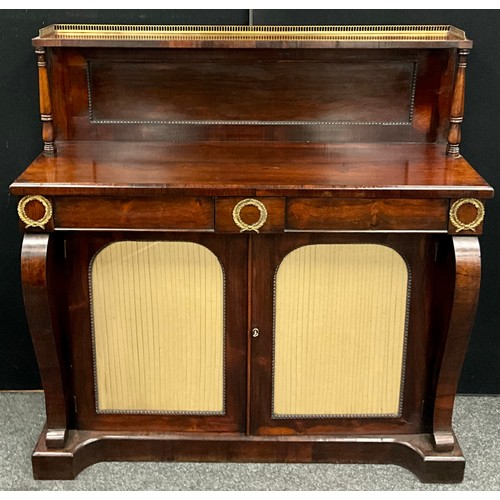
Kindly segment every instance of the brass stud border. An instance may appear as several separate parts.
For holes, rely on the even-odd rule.
[[[268,213],[266,208],[264,204],[258,200],[252,199],[244,199],[237,203],[234,208],[232,213],[233,219],[236,225],[240,228],[240,232],[249,231],[253,231],[259,234],[259,229],[264,225],[267,219]],[[245,223],[241,218],[241,210],[246,206],[253,206],[257,207],[260,213],[260,216],[257,222],[250,224]]]
[[[24,224],[26,228],[31,227],[38,227],[45,230],[45,225],[49,222],[52,216],[52,206],[49,200],[44,197],[40,195],[27,195],[20,200],[18,204],[17,210],[19,217]],[[43,216],[39,219],[35,220],[29,217],[26,213],[25,209],[28,204],[33,201],[37,201],[43,205],[45,212]]]
[[[483,221],[485,213],[484,206],[482,202],[476,199],[472,198],[464,198],[454,202],[451,207],[449,213],[450,221],[455,228],[457,233],[461,231],[468,230],[474,231]],[[477,214],[474,220],[469,223],[464,223],[459,219],[458,215],[458,211],[462,206],[467,204],[471,204],[477,209]]]

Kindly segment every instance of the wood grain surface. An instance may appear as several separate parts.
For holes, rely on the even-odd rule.
[[[494,194],[492,189],[464,158],[446,158],[444,145],[394,144],[344,144],[268,142],[208,142],[204,143],[128,142],[59,142],[59,154],[51,159],[41,154],[11,186],[11,194],[127,196],[164,195],[167,189],[170,196],[182,195],[205,196],[299,196],[304,193],[309,197],[374,197],[459,198],[467,196],[489,199]]]
[[[414,81],[415,62],[409,61],[389,61],[381,63],[376,61],[342,62],[299,60],[285,60],[269,61],[255,60],[250,56],[248,61],[233,60],[215,61],[211,57],[197,64],[187,61],[161,62],[90,61],[89,100],[91,119],[94,123],[117,121],[150,123],[155,122],[211,122],[228,121],[245,122],[252,121],[273,123],[283,121],[304,122],[391,123],[410,124],[413,111]]]

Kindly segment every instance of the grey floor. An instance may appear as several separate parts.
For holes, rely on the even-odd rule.
[[[467,460],[464,483],[456,485],[426,485],[419,482],[413,474],[398,466],[384,465],[279,464],[129,463],[100,463],[87,468],[73,481],[36,481],[32,479],[30,456],[44,422],[43,393],[0,393],[0,490],[164,490],[171,491],[202,490],[226,490],[234,491],[271,490],[275,491],[348,490],[500,490],[500,397],[486,397],[462,396],[457,398],[455,410],[455,430]]]

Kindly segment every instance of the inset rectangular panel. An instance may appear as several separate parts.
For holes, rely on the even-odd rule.
[[[245,60],[218,61],[207,57],[206,61],[187,62],[179,61],[90,61],[88,70],[89,115],[93,123],[189,123],[193,122],[210,124],[241,123],[322,122],[318,124],[386,124],[411,125],[413,110],[415,61],[348,61],[280,60],[264,61],[249,54]]]
[[[275,310],[273,400],[273,418],[303,418],[365,416],[399,416],[401,408],[408,307],[409,275],[406,263],[396,251],[383,245],[365,244],[321,244],[304,246],[293,251],[284,258],[277,271],[275,285]]]
[[[111,244],[95,255],[90,270],[96,400],[97,413],[224,414],[224,280],[222,268],[216,256],[204,246],[189,242],[147,242],[124,241]]]

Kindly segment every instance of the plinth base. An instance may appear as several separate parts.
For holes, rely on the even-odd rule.
[[[86,467],[102,461],[167,461],[200,462],[268,462],[301,463],[368,463],[400,465],[410,470],[423,482],[444,482],[455,483],[463,480],[465,461],[457,441],[452,451],[438,454],[433,448],[428,434],[377,436],[369,435],[347,436],[248,436],[237,434],[142,433],[69,430],[65,448],[57,449],[48,449],[45,444],[46,429],[41,435],[32,457],[34,479],[73,479]]]

